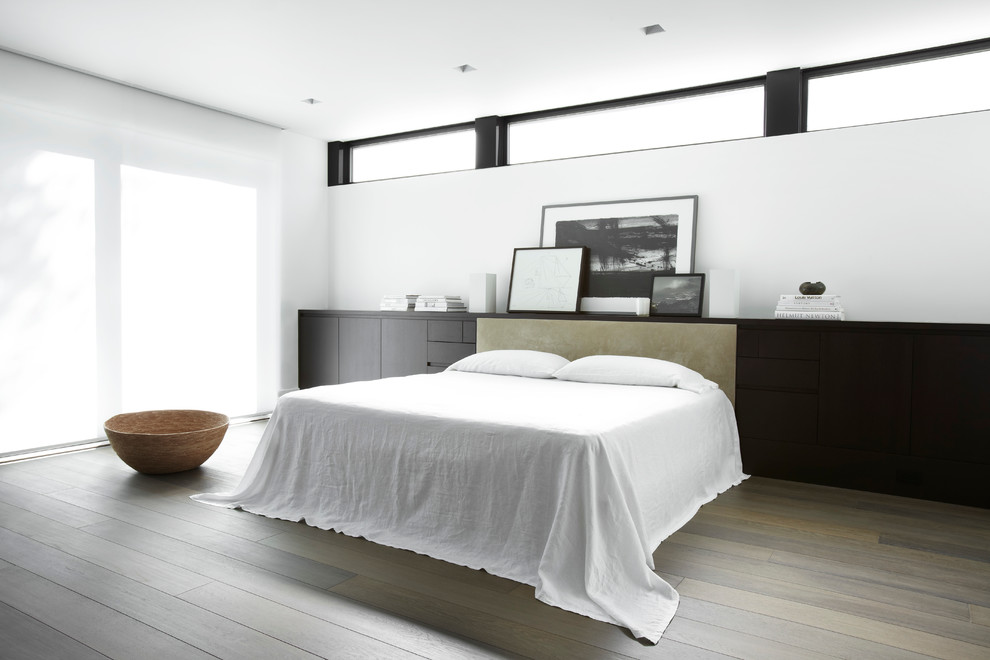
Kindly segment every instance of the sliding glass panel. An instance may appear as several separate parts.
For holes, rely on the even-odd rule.
[[[172,408],[203,408],[234,416],[255,413],[257,405],[257,192],[253,188],[126,166],[121,168],[122,195],[121,226],[122,392],[124,410]]]
[[[990,59],[990,51],[975,53],[810,79],[808,83],[808,112],[807,127],[808,131],[910,119],[990,109]]]
[[[351,181],[357,182],[470,169],[475,167],[475,134],[472,129],[434,135],[358,146],[353,149],[351,155]]]
[[[578,114],[510,123],[508,138],[510,164],[718,141],[759,136],[763,134],[763,86],[755,87]]]
[[[0,430],[0,455],[62,444],[73,440],[97,438],[101,427],[96,415],[97,377],[96,357],[95,228],[94,162],[87,158],[46,151],[22,151],[13,147],[0,136],[0,253]]]

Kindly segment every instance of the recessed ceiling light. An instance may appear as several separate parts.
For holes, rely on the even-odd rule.
[[[660,33],[665,32],[664,28],[658,24],[653,24],[642,28],[643,33],[647,36]]]
[[[303,99],[302,102],[311,105],[322,103],[323,102],[319,100],[314,98],[306,98],[308,99]]]
[[[476,68],[468,64],[464,64],[456,67],[454,67],[462,73],[466,73],[478,70]]]

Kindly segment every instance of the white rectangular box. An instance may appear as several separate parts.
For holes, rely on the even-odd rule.
[[[474,313],[495,313],[496,284],[496,275],[492,273],[474,273],[469,275],[469,304],[468,311]]]
[[[649,316],[650,300],[646,298],[616,297],[586,297],[581,299],[580,311],[590,313],[633,314],[639,316]]]
[[[739,316],[739,301],[740,291],[738,270],[730,269],[710,269],[707,276],[707,285],[708,317],[715,318],[735,318]]]

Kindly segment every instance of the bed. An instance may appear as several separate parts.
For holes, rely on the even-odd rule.
[[[198,501],[312,525],[478,569],[534,586],[540,601],[629,629],[634,636],[657,643],[677,609],[678,593],[654,572],[652,553],[660,542],[688,521],[702,505],[743,479],[732,399],[734,381],[735,329],[732,325],[641,323],[483,318],[478,321],[478,352],[444,372],[312,388],[282,396],[240,485],[231,493],[194,495]]]

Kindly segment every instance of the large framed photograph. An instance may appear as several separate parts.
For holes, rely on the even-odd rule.
[[[589,246],[589,266],[588,297],[649,297],[653,274],[669,274],[692,273],[694,265],[698,200],[696,196],[686,196],[550,205],[543,207],[541,225],[541,247]]]
[[[652,283],[650,314],[656,316],[701,316],[705,281],[705,274],[667,274],[653,276]]]
[[[577,312],[586,286],[588,248],[583,246],[564,248],[518,248],[514,250],[507,307],[507,312]]]

